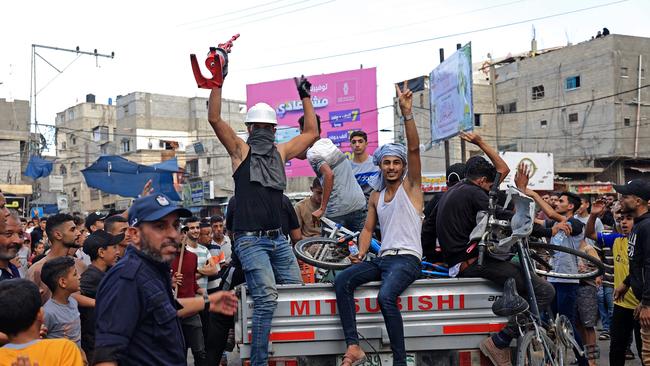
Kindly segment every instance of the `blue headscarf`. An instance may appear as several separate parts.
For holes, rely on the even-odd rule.
[[[387,156],[396,156],[400,158],[403,162],[405,167],[407,163],[407,153],[406,148],[403,144],[391,143],[383,145],[379,148],[373,153],[373,163],[378,166],[380,166],[382,159]],[[383,174],[380,169],[379,174],[374,176],[369,179],[368,183],[374,190],[379,191],[383,190],[386,187],[384,179]],[[406,168],[402,174],[402,180],[406,172]]]

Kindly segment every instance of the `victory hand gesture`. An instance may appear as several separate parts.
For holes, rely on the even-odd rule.
[[[407,81],[404,81],[402,90],[397,84],[395,86],[399,101],[399,105],[403,116],[410,115],[412,114],[412,100],[413,92],[408,88]]]

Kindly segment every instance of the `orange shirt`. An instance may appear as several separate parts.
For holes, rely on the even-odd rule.
[[[79,348],[71,341],[67,339],[37,339],[24,344],[8,344],[0,348],[0,366],[10,366],[20,356],[27,356],[32,364],[37,363],[43,366],[83,366],[82,357]]]

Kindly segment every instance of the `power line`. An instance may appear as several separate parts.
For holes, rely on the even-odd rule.
[[[418,40],[359,50],[352,51],[341,53],[298,60],[279,63],[244,69],[244,71],[270,68],[295,64],[326,59],[346,56],[382,50],[416,44],[465,35],[517,25],[540,20],[581,12],[618,4],[629,1],[630,0],[621,0],[592,6],[559,13],[522,20],[498,25],[479,28],[472,30]]]
[[[238,13],[247,11],[248,10],[254,9],[281,2],[286,0],[274,0],[276,1],[272,1],[265,3],[249,7],[233,11],[214,16],[204,18],[184,23],[177,25],[180,26],[178,27],[192,24],[196,22],[202,22],[208,20],[215,19]]]

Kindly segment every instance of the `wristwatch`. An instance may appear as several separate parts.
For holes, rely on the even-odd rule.
[[[404,121],[413,120],[414,118],[413,119],[413,114],[409,114],[407,115],[403,115],[403,119]]]

